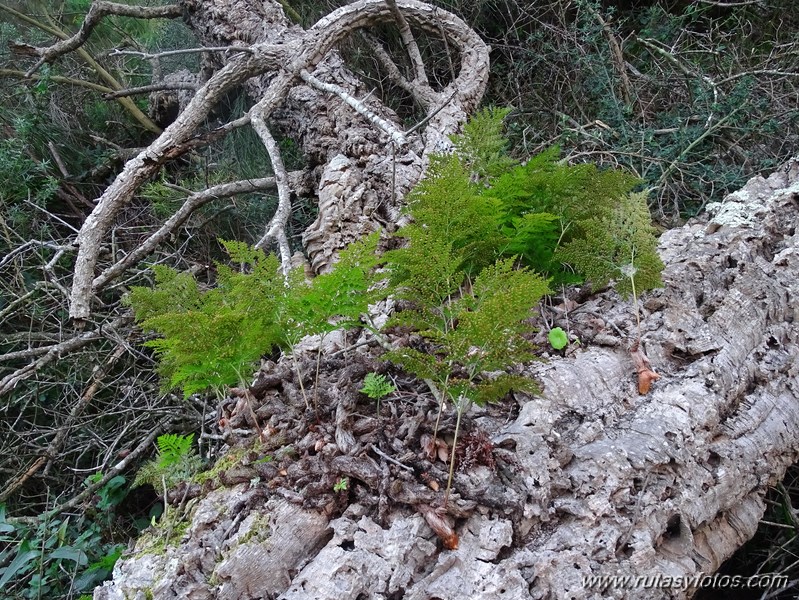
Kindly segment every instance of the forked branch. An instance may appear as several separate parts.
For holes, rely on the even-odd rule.
[[[48,47],[33,48],[34,52],[40,56],[40,60],[27,72],[28,76],[32,75],[42,64],[53,61],[59,57],[76,49],[85,43],[92,31],[104,17],[112,15],[146,19],[163,18],[179,18],[182,14],[182,8],[177,5],[170,5],[150,7],[121,4],[100,0],[96,0],[91,6],[78,32],[72,36]]]

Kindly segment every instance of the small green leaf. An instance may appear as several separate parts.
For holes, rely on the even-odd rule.
[[[383,375],[372,372],[367,374],[364,380],[363,386],[360,391],[372,399],[378,400],[390,394],[396,390],[396,387]]]
[[[567,346],[569,342],[567,334],[565,333],[563,329],[559,327],[556,327],[551,329],[548,335],[548,339],[552,347],[557,350],[561,350]]]

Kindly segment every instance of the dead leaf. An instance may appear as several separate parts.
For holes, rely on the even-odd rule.
[[[435,509],[428,505],[424,504],[419,504],[416,506],[430,527],[442,541],[445,548],[452,550],[457,549],[459,541],[458,537],[453,528],[447,515],[440,509]]]
[[[630,350],[632,359],[638,374],[638,390],[640,395],[646,395],[649,391],[653,382],[661,378],[661,376],[651,369],[651,364],[648,358],[640,347],[640,345],[637,341]]]
[[[435,438],[428,434],[423,434],[420,439],[423,453],[428,460],[435,461],[437,458],[446,463],[449,457],[448,446],[443,440]]]

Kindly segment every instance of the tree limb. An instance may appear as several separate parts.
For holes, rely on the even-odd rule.
[[[112,15],[146,19],[161,18],[178,18],[183,14],[180,5],[170,5],[150,7],[122,4],[100,0],[95,0],[88,11],[78,32],[72,36],[48,47],[34,48],[35,52],[40,56],[40,60],[27,72],[28,76],[32,75],[42,64],[53,61],[64,54],[74,50],[85,43],[92,31],[104,17]]]
[[[281,260],[281,269],[286,276],[290,269],[291,252],[285,229],[291,212],[290,193],[287,173],[277,144],[267,126],[260,110],[250,111],[252,125],[265,147],[269,156],[274,176],[274,182],[277,187],[279,200],[275,214],[268,225],[266,232],[255,246],[262,249],[269,240],[276,240]]]
[[[389,7],[397,23],[403,43],[413,66],[414,76],[414,82],[423,85],[427,85],[428,81],[423,59],[409,25],[403,14],[399,9],[395,0],[386,0],[386,3]]]
[[[198,90],[185,110],[180,113],[177,118],[154,142],[126,164],[123,170],[101,196],[95,208],[85,221],[75,241],[78,249],[70,301],[70,316],[74,319],[86,319],[90,313],[90,301],[95,267],[101,241],[119,210],[129,202],[137,188],[159,170],[163,164],[189,151],[194,144],[186,144],[218,100],[229,90],[255,74],[274,67],[278,60],[278,54],[274,47],[260,46],[254,54],[239,54],[213,76]]]
[[[348,93],[345,89],[338,85],[321,81],[306,70],[302,70],[300,73],[301,78],[307,83],[313,87],[336,95],[357,112],[391,137],[392,141],[398,146],[403,146],[408,143],[404,134],[391,123],[379,116],[367,107],[362,101],[355,98]]]
[[[159,245],[196,210],[210,201],[239,194],[260,191],[271,188],[275,186],[275,178],[269,177],[252,180],[243,180],[217,185],[202,191],[191,193],[186,199],[181,207],[154,233],[121,260],[106,269],[93,280],[92,287],[93,292],[97,293],[110,281],[123,273],[131,266],[148,255]]]
[[[158,83],[150,85],[113,91],[103,94],[103,98],[107,100],[115,99],[124,96],[129,96],[149,93],[157,91],[180,90],[187,90],[196,91],[198,86],[193,84],[176,82],[174,83]]]

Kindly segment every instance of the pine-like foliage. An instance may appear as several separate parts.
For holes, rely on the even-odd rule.
[[[581,222],[585,237],[574,238],[557,251],[557,258],[572,265],[591,281],[595,289],[603,287],[614,279],[616,288],[622,296],[662,286],[660,275],[664,266],[657,253],[655,231],[650,222],[650,215],[646,202],[646,193],[631,193],[621,198],[611,212]]]
[[[223,242],[232,261],[241,265],[239,269],[219,264],[217,287],[203,292],[191,275],[165,267],[155,267],[156,285],[153,289],[141,287],[133,288],[127,300],[134,310],[137,320],[143,328],[155,331],[162,336],[145,344],[155,349],[160,361],[159,367],[167,388],[182,387],[185,396],[237,383],[250,374],[262,355],[276,348],[290,348],[306,335],[326,333],[337,328],[352,326],[366,310],[371,299],[369,273],[376,261],[375,250],[378,238],[375,234],[343,251],[339,262],[331,272],[306,283],[302,269],[291,271],[286,282],[280,272],[278,259],[239,242]]]
[[[408,210],[414,221],[403,228],[398,234],[409,242],[402,249],[389,252],[386,256],[391,264],[392,281],[401,286],[400,297],[408,290],[412,290],[412,298],[433,305],[439,305],[459,289],[466,273],[472,273],[493,262],[499,256],[502,239],[495,220],[496,203],[480,196],[478,186],[470,182],[469,171],[456,155],[432,156],[426,176],[408,196]]]
[[[185,396],[235,383],[248,374],[260,357],[285,340],[276,320],[279,299],[283,294],[284,285],[276,258],[248,248],[244,244],[226,242],[225,246],[233,260],[250,266],[249,272],[240,272],[223,265],[218,265],[218,287],[204,292],[191,276],[163,266],[154,268],[157,283],[154,289],[138,287],[132,289],[128,299],[142,328],[156,331],[162,337],[146,342],[147,346],[154,348],[159,359],[159,371],[164,378],[166,388],[182,387]]]
[[[431,344],[432,352],[422,352],[408,347],[389,352],[386,357],[419,377],[433,380],[448,396],[481,402],[496,399],[510,390],[500,382],[511,381],[502,375],[497,381],[481,383],[485,372],[501,370],[529,358],[531,348],[521,334],[528,329],[525,320],[532,316],[531,309],[549,289],[545,278],[527,269],[514,269],[515,258],[501,258],[505,241],[498,226],[498,201],[481,194],[482,184],[472,183],[469,169],[457,155],[433,156],[425,179],[409,195],[408,210],[413,220],[397,234],[407,242],[401,247],[384,256],[398,297],[410,301],[410,308],[397,313],[392,322],[415,330]],[[531,382],[515,380],[517,388],[531,388]]]

